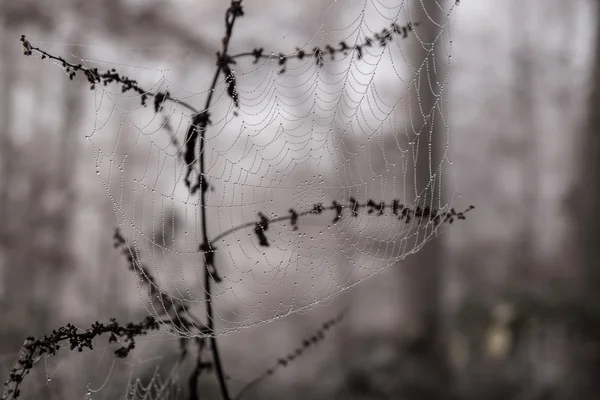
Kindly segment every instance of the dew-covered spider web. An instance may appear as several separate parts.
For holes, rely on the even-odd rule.
[[[98,399],[179,399],[181,387],[189,384],[189,359],[160,346],[186,343],[173,337],[194,338],[234,333],[327,303],[359,283],[389,267],[402,267],[402,260],[420,250],[453,220],[465,217],[453,208],[459,199],[449,157],[450,140],[447,87],[451,54],[450,17],[457,3],[416,0],[336,0],[323,7],[311,31],[292,35],[272,27],[275,39],[248,27],[266,23],[259,17],[266,11],[248,2],[232,33],[223,66],[210,90],[217,65],[214,55],[188,66],[184,59],[166,59],[162,70],[125,62],[63,56],[65,60],[99,74],[107,71],[135,81],[124,84],[104,78],[92,87],[95,112],[93,129],[85,134],[93,150],[97,181],[111,200],[118,225],[114,244],[137,278],[137,291],[146,312],[165,328],[138,339],[134,355],[120,360],[111,355],[124,343],[117,341],[88,353],[69,352],[68,357],[36,357],[35,364],[45,363],[22,388],[31,393],[47,393],[55,378],[84,383],[57,398]],[[205,126],[204,134],[191,135],[190,124]],[[62,62],[54,63],[68,75],[72,73]],[[221,50],[221,35],[216,40],[215,49]],[[276,17],[269,15],[269,23],[275,24]],[[137,85],[144,91],[129,90]]]
[[[229,333],[314,307],[330,300],[364,280],[421,249],[443,226],[436,218],[449,213],[457,197],[448,154],[447,89],[451,44],[448,20],[455,4],[415,1],[337,1],[331,2],[322,14],[319,27],[293,46],[289,41],[271,41],[272,50],[244,30],[256,9],[248,7],[232,33],[228,54],[232,57],[217,78],[214,91],[208,91],[216,67],[213,59],[197,66],[186,66],[186,71],[198,70],[203,82],[189,82],[170,70],[145,68],[112,61],[74,60],[90,69],[113,70],[138,82],[145,90],[147,106],[140,105],[140,94],[112,83],[95,85],[93,93],[96,111],[94,129],[86,135],[94,150],[98,181],[110,196],[119,227],[121,246],[129,251],[146,312],[164,322],[172,318],[173,305],[184,308],[196,325],[205,314],[208,270],[216,334]],[[189,126],[200,115],[206,117],[205,140],[197,139],[192,147]],[[169,324],[171,330],[182,336],[198,335],[198,330],[184,324]],[[209,245],[203,239],[205,223]],[[201,157],[204,170],[201,180]]]
[[[451,8],[424,10],[420,1],[368,1],[348,8],[345,1],[335,1],[324,11],[319,29],[296,46],[246,49],[236,44],[236,33],[243,37],[243,27],[233,33],[229,51],[233,61],[228,66],[230,75],[220,74],[213,92],[179,83],[167,70],[150,70],[116,63],[82,60],[91,67],[111,69],[138,81],[147,91],[149,107],[141,107],[138,94],[122,91],[114,84],[94,88],[96,115],[94,130],[87,136],[94,149],[99,180],[110,196],[123,238],[135,261],[140,293],[149,314],[163,320],[173,302],[200,316],[206,304],[205,259],[215,267],[209,267],[216,334],[228,333],[310,308],[333,297],[417,251],[441,229],[432,218],[417,218],[419,213],[449,212],[456,197],[447,152],[449,141],[446,89],[450,48],[448,21]],[[202,146],[205,171],[200,189],[200,142],[195,143],[192,163],[188,157],[189,127],[195,114],[205,110],[210,119]],[[211,246],[203,246],[203,214]],[[194,335],[196,331],[179,326],[178,335]],[[200,67],[212,78],[211,65]],[[200,192],[205,190],[206,204],[202,206]],[[212,96],[209,108],[204,109],[207,96]],[[126,188],[134,194],[128,198],[122,194]],[[149,284],[146,274],[154,276]]]

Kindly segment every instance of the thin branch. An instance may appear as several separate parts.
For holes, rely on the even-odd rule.
[[[386,28],[370,37],[365,37],[362,44],[357,44],[351,47],[344,41],[337,43],[335,47],[331,45],[327,45],[322,48],[317,46],[308,52],[297,47],[295,52],[291,54],[278,53],[264,54],[264,48],[256,48],[250,52],[244,52],[231,56],[231,59],[250,57],[254,58],[253,63],[257,63],[259,59],[276,59],[281,67],[280,74],[286,72],[286,64],[288,60],[293,59],[303,60],[305,58],[315,58],[316,64],[320,67],[324,65],[324,56],[328,54],[333,62],[336,56],[341,53],[345,56],[352,52],[356,52],[358,60],[363,59],[363,52],[364,48],[373,46],[373,43],[378,43],[380,47],[385,47],[389,42],[393,40],[393,36],[396,35],[403,39],[408,38],[408,33],[412,31],[414,27],[420,25],[417,22],[413,23],[408,22],[405,26],[400,26],[395,23],[390,24],[390,29]]]
[[[204,179],[205,171],[205,140],[206,128],[210,122],[208,111],[211,105],[212,98],[219,76],[221,72],[228,72],[227,62],[223,62],[226,57],[235,22],[237,18],[243,16],[243,10],[241,4],[241,0],[232,0],[231,4],[225,15],[226,32],[223,41],[222,56],[218,54],[217,68],[207,98],[203,113],[206,117],[201,120],[202,126],[192,129],[198,129],[200,134],[199,162],[200,166],[199,176],[201,217],[202,223],[202,234],[203,242],[200,247],[204,252],[205,267],[204,280],[207,321],[207,325],[211,334],[210,337],[211,348],[215,370],[221,393],[223,400],[230,400],[230,397],[218,348],[216,336],[214,329],[214,317],[213,302],[211,288],[211,279],[218,279],[217,273],[214,262],[214,250],[208,237],[206,203],[207,203],[205,187],[209,187],[205,183]]]
[[[312,214],[320,214],[325,211],[337,211],[333,221],[337,222],[341,216],[342,210],[347,209],[351,210],[353,216],[357,216],[358,209],[363,208],[368,208],[368,214],[383,215],[383,211],[387,208],[392,210],[393,215],[397,215],[399,219],[403,220],[408,223],[414,217],[420,220],[426,218],[435,223],[441,223],[445,222],[452,223],[455,219],[465,219],[464,215],[475,207],[471,205],[462,212],[458,212],[453,208],[446,212],[440,212],[437,210],[429,211],[428,207],[412,209],[401,204],[396,200],[389,204],[381,203],[377,204],[371,200],[362,204],[357,202],[351,198],[350,203],[346,205],[342,205],[334,201],[333,205],[326,207],[319,204],[315,204],[312,209],[298,213],[290,209],[290,214],[266,219],[267,223],[276,223],[289,220],[296,229],[296,221],[300,217]],[[234,227],[224,231],[212,239],[212,243],[217,242],[238,231],[249,228],[261,223],[261,221],[252,221]]]
[[[82,332],[72,324],[68,324],[39,339],[28,337],[20,352],[16,365],[11,369],[8,380],[5,384],[5,389],[2,400],[15,399],[20,396],[20,386],[25,376],[29,374],[35,363],[41,356],[55,355],[62,347],[64,342],[69,342],[71,351],[77,349],[80,353],[86,348],[93,350],[92,343],[93,339],[104,334],[109,334],[109,343],[117,342],[120,337],[125,343],[115,351],[115,355],[120,358],[128,357],[129,352],[135,348],[135,337],[146,334],[150,331],[159,329],[161,324],[152,317],[148,316],[140,323],[135,324],[131,322],[123,326],[117,323],[115,319],[111,319],[109,325],[96,322],[88,329]]]
[[[342,312],[335,317],[323,323],[318,331],[311,336],[303,340],[302,345],[286,355],[285,357],[278,359],[276,364],[262,373],[258,376],[247,383],[238,393],[233,400],[238,400],[251,390],[255,386],[269,376],[273,375],[278,369],[285,367],[290,363],[294,361],[305,353],[305,351],[319,343],[324,339],[328,331],[339,323],[344,317],[347,312],[345,308]]]
[[[20,39],[23,47],[23,53],[28,56],[32,55],[34,51],[40,53],[42,60],[46,58],[60,62],[72,81],[78,72],[83,72],[91,85],[90,89],[94,89],[99,82],[105,86],[109,83],[115,82],[122,84],[122,93],[132,90],[141,96],[142,105],[147,106],[147,97],[154,97],[162,100],[169,100],[182,106],[195,113],[199,112],[193,106],[183,101],[175,99],[169,93],[156,92],[152,92],[145,90],[139,86],[136,80],[132,80],[117,73],[115,69],[108,70],[104,73],[100,73],[97,68],[88,68],[80,64],[74,64],[67,61],[61,57],[54,56],[39,48],[32,45],[23,34]]]
[[[169,316],[170,320],[166,321],[160,321],[177,328],[189,328],[195,325],[201,334],[207,334],[207,326],[199,320],[200,319],[190,312],[180,299],[173,298],[158,286],[154,277],[150,271],[141,260],[137,254],[131,251],[125,239],[117,227],[113,236],[114,242],[114,248],[120,251],[127,261],[130,270],[134,272],[148,287],[151,300],[158,300],[162,306],[162,310],[158,312],[159,316],[164,315]],[[174,318],[170,313],[174,312]]]

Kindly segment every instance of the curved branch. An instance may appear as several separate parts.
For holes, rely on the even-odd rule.
[[[137,81],[121,76],[114,70],[109,70],[100,74],[97,68],[88,68],[80,64],[74,64],[67,61],[63,58],[52,55],[38,47],[32,46],[23,34],[20,39],[23,45],[25,55],[32,55],[34,51],[40,53],[42,60],[46,58],[57,61],[65,68],[71,80],[75,77],[77,72],[81,72],[85,74],[91,84],[91,89],[94,89],[97,83],[101,83],[105,85],[109,83],[116,82],[123,85],[123,92],[133,90],[142,96],[142,105],[146,106],[148,97],[158,97],[164,100],[168,100],[180,105],[197,114],[198,110],[186,102],[178,100],[172,97],[168,93],[156,92],[152,92],[145,90],[138,85]]]
[[[161,324],[152,317],[148,316],[140,323],[129,323],[121,326],[113,317],[108,325],[96,322],[88,329],[82,332],[79,328],[70,324],[53,331],[50,335],[46,335],[39,339],[28,337],[20,352],[16,365],[11,369],[8,380],[5,384],[5,390],[2,396],[2,400],[15,399],[20,396],[20,384],[33,367],[36,361],[42,356],[55,355],[65,342],[69,343],[71,350],[82,351],[86,348],[93,350],[92,339],[105,334],[109,335],[109,343],[117,342],[120,337],[125,343],[114,352],[117,357],[124,358],[135,348],[135,337],[146,334],[150,331],[159,329]]]
[[[253,57],[256,64],[259,59],[276,59],[283,68],[280,72],[284,73],[287,60],[292,59],[296,59],[301,60],[305,58],[315,58],[318,66],[323,66],[323,56],[329,55],[333,61],[336,55],[342,53],[345,55],[352,51],[356,52],[359,60],[363,57],[363,49],[366,47],[372,47],[375,42],[381,47],[385,47],[389,42],[393,40],[394,35],[398,36],[402,39],[408,38],[408,33],[412,31],[414,27],[420,24],[408,22],[405,26],[400,26],[395,23],[390,24],[390,29],[385,28],[380,32],[376,33],[371,37],[365,37],[362,44],[357,44],[350,46],[344,41],[335,44],[336,48],[331,45],[327,45],[322,48],[316,46],[308,52],[297,47],[295,52],[291,54],[276,53],[264,54],[264,48],[256,48],[250,52],[244,52],[231,56],[232,59],[248,57]]]
[[[465,219],[464,215],[471,210],[475,208],[473,205],[461,212],[456,212],[454,208],[446,212],[441,213],[437,210],[429,211],[427,207],[422,209],[418,207],[414,209],[402,205],[396,200],[389,204],[380,203],[378,204],[370,200],[363,204],[355,202],[352,198],[348,205],[342,205],[335,202],[332,206],[325,207],[319,204],[315,204],[311,210],[291,214],[283,216],[279,216],[267,219],[267,223],[275,223],[290,220],[311,214],[320,214],[324,211],[331,211],[335,210],[337,212],[334,224],[341,214],[341,209],[349,209],[355,214],[359,208],[369,208],[369,215],[376,211],[378,215],[383,215],[383,211],[387,208],[392,209],[393,215],[399,215],[399,219],[409,219],[413,217],[418,219],[427,218],[435,223],[438,219],[440,223],[447,222],[453,223],[454,217],[458,219]],[[239,225],[222,232],[211,240],[212,243],[222,240],[226,237],[240,230],[256,226],[258,221],[251,221]]]
[[[216,84],[219,76],[222,71],[227,75],[227,64],[222,62],[218,54],[217,68],[209,92],[203,112],[206,116],[199,130],[200,138],[199,161],[200,169],[199,174],[200,200],[202,227],[202,234],[203,242],[200,247],[205,251],[205,263],[204,281],[207,321],[207,326],[211,334],[210,337],[211,348],[215,370],[221,393],[223,400],[230,400],[230,396],[227,385],[214,331],[214,314],[211,287],[211,279],[218,279],[217,271],[214,264],[214,250],[211,245],[208,235],[206,206],[205,173],[205,161],[204,152],[206,128],[209,124],[208,113]],[[232,0],[225,16],[226,33],[223,39],[222,57],[226,57],[235,22],[238,17],[243,16],[243,11],[241,5],[241,0]]]

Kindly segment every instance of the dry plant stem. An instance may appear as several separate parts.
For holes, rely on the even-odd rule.
[[[276,364],[246,384],[238,393],[234,398],[234,400],[238,400],[266,378],[274,374],[278,369],[286,367],[287,365],[303,355],[308,348],[313,348],[326,337],[327,332],[341,321],[347,313],[348,308],[345,308],[342,312],[335,317],[323,323],[319,330],[303,340],[301,345],[294,350],[283,357],[278,359]]]
[[[256,225],[256,221],[251,221],[234,227],[224,231],[212,239],[211,243],[215,243],[236,232],[245,229],[253,227]],[[274,223],[286,221],[291,219],[291,215],[282,215],[284,216],[279,216],[268,219],[268,223]],[[300,217],[312,214],[317,214],[314,208],[310,210],[297,213],[297,217]],[[440,216],[442,220],[447,219],[449,216],[456,215],[456,213],[450,212],[441,213]],[[463,215],[476,207],[470,205],[468,208],[458,214],[462,214]],[[325,211],[335,210],[335,206],[329,206],[321,208]],[[347,205],[341,205],[343,209],[351,208]],[[364,208],[366,204],[359,204],[359,207]],[[390,205],[385,205],[384,208],[390,208]]]
[[[211,348],[215,370],[221,393],[223,400],[231,400],[225,378],[223,368],[218,348],[217,340],[214,330],[214,313],[212,299],[211,283],[212,277],[208,267],[216,268],[214,265],[209,266],[205,259],[204,279],[207,321],[207,325],[211,334],[210,338]],[[210,242],[207,229],[206,197],[207,191],[200,189],[200,200],[203,242],[209,250],[210,248]],[[233,29],[234,24],[237,17],[236,13],[231,13],[231,19],[229,20],[230,15],[228,11],[225,18],[226,32],[223,42],[222,54],[226,56]],[[200,149],[199,154],[200,176],[200,188],[204,179],[205,169],[205,144],[206,126],[200,132]],[[209,111],[213,94],[220,74],[223,68],[223,64],[219,62],[207,97],[205,108],[205,112]],[[214,263],[214,257],[211,258]]]
[[[91,75],[95,75],[98,81],[100,80],[96,73],[94,74],[93,70],[84,66],[67,62],[66,60],[60,57],[55,56],[35,46],[31,46],[30,49],[39,53],[42,54],[43,58],[46,58],[60,62],[64,67],[68,67],[75,71],[80,71]],[[199,111],[189,104],[183,101],[174,98],[168,94],[157,92],[145,91],[144,94],[149,97],[162,96],[166,100],[172,101],[173,103],[178,104],[186,108],[195,114]],[[120,83],[126,83],[118,78],[114,80]],[[139,86],[135,85],[136,88],[140,89]]]

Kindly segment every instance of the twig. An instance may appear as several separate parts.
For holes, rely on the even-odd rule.
[[[291,208],[290,214],[266,219],[266,223],[275,223],[290,220],[296,230],[296,221],[300,217],[312,214],[320,214],[325,211],[330,211],[335,210],[336,212],[333,222],[337,222],[340,218],[343,209],[348,209],[352,211],[353,216],[357,216],[358,209],[363,208],[369,208],[368,214],[383,215],[383,211],[387,208],[391,209],[393,214],[398,216],[398,219],[403,220],[408,224],[413,217],[420,220],[426,218],[435,223],[441,223],[445,222],[452,223],[455,219],[465,219],[464,215],[475,207],[471,205],[462,212],[458,212],[453,208],[446,212],[441,213],[437,210],[430,211],[428,207],[416,207],[414,210],[401,204],[396,200],[389,204],[381,203],[378,204],[370,200],[362,204],[351,198],[349,204],[342,205],[334,201],[333,205],[326,207],[321,204],[315,204],[312,209],[301,212],[296,212]],[[252,221],[234,227],[224,231],[212,239],[212,243],[220,241],[226,237],[240,230],[246,229],[265,222]]]
[[[329,55],[331,60],[335,60],[336,55],[342,53],[346,56],[350,51],[355,51],[359,60],[363,58],[363,49],[366,47],[372,47],[374,42],[379,44],[381,47],[385,47],[389,42],[393,40],[393,35],[398,35],[403,39],[408,37],[408,33],[412,31],[414,27],[419,25],[419,22],[412,23],[408,22],[405,26],[400,26],[395,23],[390,24],[390,29],[386,28],[370,37],[365,37],[362,44],[358,44],[351,46],[343,41],[336,44],[337,48],[331,45],[327,45],[322,48],[316,46],[308,52],[297,47],[295,52],[291,54],[278,53],[264,54],[264,48],[256,48],[250,52],[244,52],[231,56],[231,59],[235,59],[247,57],[254,57],[253,63],[257,63],[259,59],[276,59],[281,67],[279,73],[282,74],[286,71],[286,64],[288,60],[293,59],[303,60],[305,58],[314,58],[318,67],[324,66],[324,56]]]
[[[158,300],[161,304],[163,308],[159,315],[167,315],[171,319],[161,322],[172,326],[176,328],[189,328],[195,325],[199,331],[199,333],[203,335],[207,334],[207,326],[188,310],[186,306],[179,300],[167,295],[158,285],[154,277],[150,271],[140,259],[139,256],[131,251],[125,239],[117,227],[113,236],[114,242],[114,247],[126,258],[130,270],[134,272],[148,287],[151,300]],[[178,321],[174,321],[171,312],[175,313],[174,317]]]
[[[318,331],[311,336],[303,340],[302,346],[297,348],[292,352],[288,353],[285,357],[278,359],[276,364],[272,367],[266,370],[261,374],[246,384],[238,393],[233,400],[238,400],[259,383],[269,376],[273,375],[278,369],[285,367],[291,362],[303,355],[306,350],[320,342],[325,338],[327,332],[341,321],[347,312],[346,308],[342,312],[335,317],[323,323]]]
[[[2,400],[15,399],[20,396],[20,385],[35,363],[42,355],[55,355],[62,346],[62,342],[69,342],[71,351],[77,349],[80,353],[86,348],[93,350],[92,342],[94,338],[109,333],[109,343],[117,342],[120,337],[126,343],[115,351],[115,355],[120,358],[125,358],[135,347],[135,337],[146,334],[150,331],[159,329],[161,324],[153,318],[149,316],[140,323],[135,324],[131,322],[123,326],[117,323],[116,319],[111,319],[109,325],[96,322],[90,328],[82,332],[72,324],[68,324],[39,339],[28,337],[20,352],[16,365],[11,369],[8,380],[5,384],[5,389]]]
[[[60,62],[72,81],[78,72],[83,72],[91,85],[90,89],[94,89],[98,82],[105,86],[109,83],[116,82],[122,84],[122,93],[132,90],[141,95],[141,102],[143,106],[147,106],[147,97],[155,97],[155,108],[157,103],[168,100],[183,106],[194,113],[198,112],[193,106],[183,101],[175,99],[168,93],[146,91],[138,85],[137,80],[132,80],[117,73],[115,69],[108,70],[101,74],[97,68],[88,68],[80,64],[76,64],[70,63],[61,57],[54,56],[43,50],[34,46],[26,39],[25,35],[21,35],[21,41],[24,50],[24,54],[29,56],[33,54],[33,51],[40,53],[42,59],[48,58]]]

